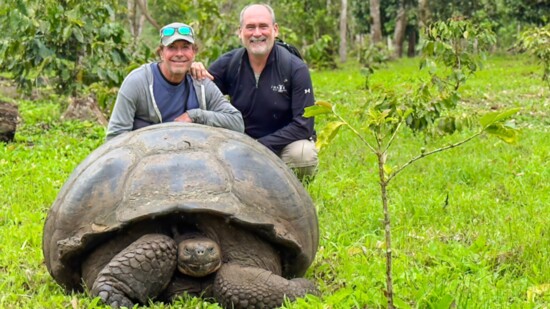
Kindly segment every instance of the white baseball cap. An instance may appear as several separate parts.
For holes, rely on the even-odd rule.
[[[194,31],[189,25],[182,23],[175,22],[167,25],[161,28],[160,32],[161,38],[161,44],[164,46],[168,46],[178,40],[184,40],[193,44],[194,44]]]

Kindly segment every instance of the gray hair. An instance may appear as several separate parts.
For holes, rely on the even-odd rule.
[[[252,6],[258,5],[261,6],[265,7],[269,12],[272,18],[272,21],[274,25],[276,22],[275,14],[274,11],[271,6],[267,4],[260,3],[258,4],[251,4],[246,6],[241,10],[240,14],[240,18],[239,23],[242,28],[243,22],[243,16],[246,10]]]

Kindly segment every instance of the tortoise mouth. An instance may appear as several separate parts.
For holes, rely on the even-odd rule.
[[[221,261],[217,260],[219,261],[215,261],[204,263],[195,264],[189,263],[178,263],[178,270],[183,274],[195,277],[202,277],[210,274],[218,270],[221,265]]]

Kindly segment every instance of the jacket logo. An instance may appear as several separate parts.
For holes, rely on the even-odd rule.
[[[280,84],[281,85],[272,85],[271,87],[272,91],[280,93],[282,93],[286,92],[286,87],[284,85]]]

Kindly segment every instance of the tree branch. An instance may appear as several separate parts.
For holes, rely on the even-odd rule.
[[[388,182],[392,179],[403,170],[410,165],[415,162],[423,158],[431,155],[437,153],[453,148],[457,147],[468,142],[476,137],[480,135],[484,132],[484,129],[477,133],[459,142],[440,148],[434,150],[429,152],[425,152],[410,160],[389,175],[387,181]]]
[[[146,0],[136,0],[142,12],[142,13],[152,26],[153,25],[156,29],[160,30],[161,28],[157,22],[156,21],[156,20],[151,17],[148,11],[147,6]]]
[[[365,140],[361,134],[354,128],[344,119],[338,114],[337,114],[335,110],[333,110],[334,115],[341,121],[358,137],[372,152],[376,154],[377,152],[372,145],[369,144],[367,140]]]

